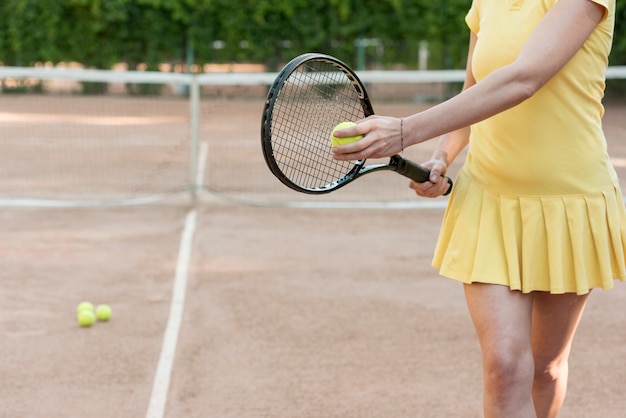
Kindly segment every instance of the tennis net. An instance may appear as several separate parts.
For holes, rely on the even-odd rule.
[[[0,205],[122,205],[152,202],[171,196],[219,195],[228,199],[254,204],[271,205],[287,204],[306,205],[347,203],[353,205],[381,205],[415,203],[415,195],[406,187],[407,181],[395,173],[381,173],[366,177],[334,193],[323,196],[302,195],[285,188],[267,169],[260,148],[260,121],[266,93],[276,74],[263,72],[226,72],[195,74],[125,71],[107,71],[61,68],[0,67]],[[377,114],[403,116],[426,108],[458,92],[464,76],[463,71],[363,71],[358,74],[366,84]],[[606,135],[615,144],[626,138],[626,126],[619,125],[623,117],[611,116]],[[435,144],[431,141],[404,151],[407,158],[420,162],[428,159]],[[608,74],[609,79],[626,79],[626,67],[611,67]],[[454,172],[462,161],[462,156],[452,168]]]

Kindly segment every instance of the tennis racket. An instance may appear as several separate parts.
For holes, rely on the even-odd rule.
[[[428,181],[430,170],[397,155],[392,156],[387,163],[365,165],[366,160],[350,161],[337,161],[332,157],[330,136],[334,127],[341,122],[358,120],[374,114],[373,108],[363,84],[348,66],[334,57],[317,53],[307,53],[294,58],[280,72],[270,88],[263,111],[261,132],[262,148],[265,160],[270,170],[283,184],[296,191],[312,194],[322,194],[336,190],[366,174],[378,171],[394,171],[419,183]],[[449,188],[445,194],[449,194],[453,182],[448,178]]]

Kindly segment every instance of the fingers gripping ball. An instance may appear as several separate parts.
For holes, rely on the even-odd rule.
[[[331,134],[331,140],[332,146],[336,146],[343,145],[350,143],[355,142],[363,138],[363,135],[359,135],[342,138],[338,138],[334,136],[334,132],[338,130],[343,129],[357,125],[353,122],[343,122],[335,126]]]
[[[107,321],[111,318],[112,312],[112,310],[110,306],[105,304],[102,304],[97,306],[95,313],[96,316],[99,321]]]

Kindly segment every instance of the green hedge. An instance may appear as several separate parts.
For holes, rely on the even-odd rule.
[[[6,65],[30,66],[37,62],[79,62],[91,68],[110,68],[114,63],[125,62],[133,69],[141,62],[153,70],[160,63],[210,63],[243,62],[261,63],[274,70],[289,58],[305,51],[321,51],[334,54],[355,65],[361,61],[384,68],[399,65],[409,68],[417,67],[419,41],[427,40],[431,48],[430,68],[461,68],[464,64],[468,35],[463,19],[471,0],[134,0],[1,0],[0,12],[0,61]],[[618,2],[615,42],[611,60],[612,65],[626,65],[626,2]],[[354,44],[357,39],[376,39],[378,45],[360,49]]]

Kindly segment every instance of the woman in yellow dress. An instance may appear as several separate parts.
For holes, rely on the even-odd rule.
[[[450,163],[469,144],[467,158],[458,174],[446,211],[433,262],[442,275],[464,283],[467,305],[480,342],[483,358],[484,408],[486,417],[556,417],[564,401],[567,383],[569,351],[590,291],[594,288],[610,289],[615,279],[626,280],[626,215],[617,176],[609,160],[601,123],[606,69],[613,36],[615,0],[474,0],[466,19],[471,32],[465,86],[459,95],[426,111],[403,118],[374,116],[358,122],[357,126],[340,131],[336,136],[366,135],[361,141],[332,149],[337,160],[348,160],[391,156],[407,147],[439,136],[439,143],[431,160],[424,164],[432,170],[430,182],[409,184],[419,196],[438,197],[449,187],[443,178]]]

